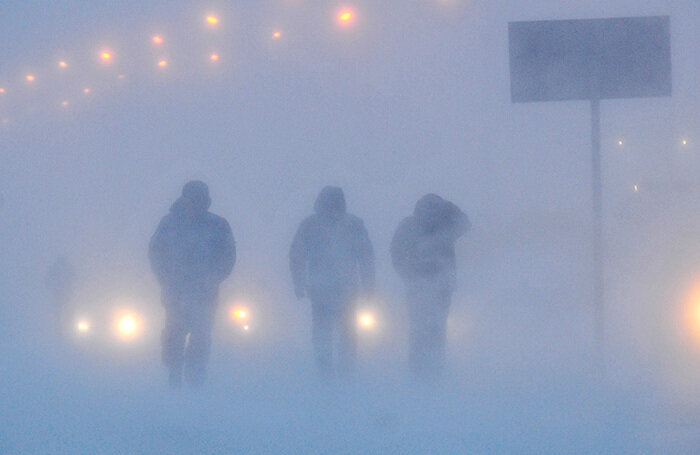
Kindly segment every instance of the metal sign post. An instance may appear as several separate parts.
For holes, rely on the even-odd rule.
[[[670,18],[666,16],[649,17],[551,21],[515,22],[509,23],[511,98],[513,103],[577,100],[585,100],[591,103],[592,187],[592,216],[593,296],[594,329],[599,366],[604,372],[605,307],[603,205],[600,101],[604,99],[671,96]]]
[[[603,198],[601,145],[600,100],[595,98],[591,100],[591,111],[592,175],[592,201],[593,223],[593,245],[594,317],[597,357],[601,370],[605,372],[604,340],[605,342],[604,293],[605,286],[604,277],[603,223]]]

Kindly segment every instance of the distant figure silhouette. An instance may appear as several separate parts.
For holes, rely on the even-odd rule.
[[[367,296],[373,291],[375,275],[373,247],[361,219],[347,213],[344,195],[340,188],[328,186],[322,189],[315,203],[314,209],[315,213],[304,220],[299,227],[290,249],[290,267],[297,298],[309,296],[312,308],[312,340],[317,368],[322,378],[331,378],[336,372],[333,362],[333,337],[338,336],[338,358],[337,371],[342,375],[352,373],[356,360],[356,301],[362,295]]]
[[[446,326],[452,294],[456,283],[455,272],[456,266],[455,241],[471,228],[470,220],[456,205],[433,194],[428,194],[417,202],[413,215],[404,219],[399,225],[392,240],[391,249],[392,261],[395,269],[402,279],[406,288],[409,319],[409,366],[417,376],[438,375],[443,367],[446,345]]]
[[[152,268],[162,287],[162,301],[166,311],[166,323],[162,338],[162,358],[170,373],[170,384],[177,387],[181,384],[183,375],[190,386],[201,386],[205,380],[211,342],[211,331],[218,302],[218,291],[220,283],[229,276],[234,266],[236,255],[234,239],[228,222],[223,218],[208,212],[211,202],[207,185],[200,181],[190,181],[183,187],[182,196],[170,207],[170,213],[162,219],[150,242],[149,253]]]

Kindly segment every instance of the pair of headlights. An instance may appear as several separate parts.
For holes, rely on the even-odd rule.
[[[143,331],[143,318],[133,312],[124,312],[115,316],[111,322],[111,332],[119,339],[123,341],[131,341],[139,338]],[[74,329],[77,334],[81,336],[90,336],[95,330],[95,321],[87,317],[79,317],[74,324]]]
[[[232,305],[228,312],[228,317],[232,324],[246,332],[251,330],[251,312],[247,306],[241,305]],[[356,319],[358,328],[364,331],[369,331],[375,329],[377,325],[377,319],[373,311],[363,309],[357,313]]]

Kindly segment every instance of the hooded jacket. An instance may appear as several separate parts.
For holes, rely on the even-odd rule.
[[[232,271],[236,258],[235,242],[228,222],[223,218],[207,211],[210,203],[208,195],[196,197],[184,194],[170,207],[170,213],[163,218],[150,241],[149,254],[152,269],[169,296],[176,296],[185,293],[192,295],[207,295],[211,298],[215,298],[220,284]]]
[[[421,280],[441,281],[448,291],[453,290],[455,285],[456,258],[454,245],[457,239],[469,230],[471,226],[469,219],[456,205],[433,194],[428,194],[417,202],[413,215],[406,218],[400,223],[393,237],[391,244],[392,263],[396,271],[407,284],[412,285]]]
[[[304,288],[309,294],[344,291],[354,293],[361,291],[369,292],[374,286],[375,273],[373,248],[367,232],[361,219],[346,212],[346,206],[342,189],[335,187],[326,187],[321,191],[314,205],[315,214],[308,217],[299,226],[290,249],[290,268],[294,284],[298,288]]]

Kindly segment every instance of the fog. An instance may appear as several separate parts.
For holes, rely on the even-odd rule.
[[[340,3],[284,0],[249,2],[72,2],[3,2],[0,6],[0,205],[0,317],[4,335],[0,344],[0,453],[695,453],[700,445],[700,132],[700,46],[700,10],[696,0],[490,2],[474,0],[354,1],[355,23],[343,28],[334,21]],[[508,23],[513,21],[644,16],[667,15],[671,18],[673,96],[601,101],[605,256],[605,333],[602,358],[594,335],[590,104],[584,101],[511,104],[508,59]],[[222,284],[207,383],[200,390],[171,390],[159,355],[164,316],[158,283],[148,263],[148,243],[160,220],[192,178],[209,184],[212,212],[227,219],[236,238],[237,260],[231,277]],[[312,353],[310,303],[296,298],[289,270],[289,248],[299,223],[312,212],[315,197],[326,184],[343,187],[349,212],[362,218],[374,246],[377,275],[376,296],[361,305],[377,319],[372,329],[359,328],[358,372],[353,380],[325,383],[316,376]],[[392,265],[388,247],[398,224],[425,193],[436,193],[455,203],[469,216],[473,228],[457,242],[457,284],[448,321],[447,367],[439,381],[417,382],[408,372],[407,320],[403,286]],[[46,285],[48,270],[63,255],[75,270],[71,300],[60,313]],[[137,337],[121,339],[112,320],[126,311],[136,315]],[[245,329],[229,312],[241,306],[250,313]],[[79,318],[91,318],[88,335],[75,331]],[[206,27],[207,13],[221,18],[217,27]],[[113,56],[107,65],[98,60],[107,48]],[[161,47],[150,42],[156,33],[165,39]]]

